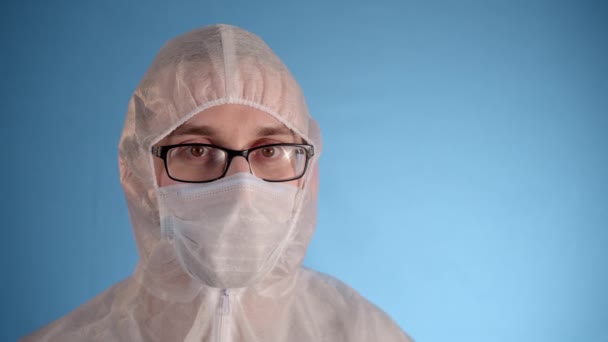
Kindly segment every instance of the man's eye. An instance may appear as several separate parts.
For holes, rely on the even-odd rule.
[[[206,154],[207,150],[208,149],[202,146],[192,146],[189,151],[192,156],[196,157],[200,157]]]
[[[267,148],[262,148],[261,152],[263,157],[267,158],[271,158],[275,156],[277,154],[276,149],[275,147],[265,147]]]

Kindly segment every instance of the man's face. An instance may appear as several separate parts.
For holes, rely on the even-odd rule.
[[[192,117],[159,142],[158,146],[178,144],[197,143],[212,144],[235,150],[243,150],[263,145],[278,143],[299,143],[303,141],[289,129],[269,114],[248,106],[232,104],[226,104],[210,108]],[[181,183],[168,177],[163,162],[160,158],[154,158],[156,177],[159,187]],[[248,162],[242,157],[234,157],[224,177],[240,172],[249,172]],[[299,179],[284,183],[298,186]]]

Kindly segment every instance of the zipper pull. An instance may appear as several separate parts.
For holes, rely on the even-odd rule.
[[[229,294],[227,289],[224,289],[220,297],[220,300],[218,304],[217,311],[218,314],[225,315],[230,313],[230,309]]]

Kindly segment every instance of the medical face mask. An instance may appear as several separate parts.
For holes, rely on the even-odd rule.
[[[239,173],[210,183],[195,184],[183,183],[159,188],[160,198],[159,202],[162,234],[172,240],[182,267],[193,277],[212,287],[223,288],[232,288],[245,287],[259,282],[273,267],[292,228],[298,187],[291,184],[266,182],[248,173]]]

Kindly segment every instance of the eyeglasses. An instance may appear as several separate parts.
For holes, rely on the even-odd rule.
[[[234,157],[240,156],[246,159],[249,165],[249,171],[256,176],[268,182],[282,182],[294,180],[302,177],[306,171],[309,160],[314,154],[313,146],[305,144],[282,143],[265,145],[243,150],[232,150],[219,146],[208,144],[194,143],[190,144],[184,144],[161,146],[153,146],[151,151],[154,156],[163,159],[167,175],[173,180],[190,183],[201,183],[210,182],[224,177]]]

